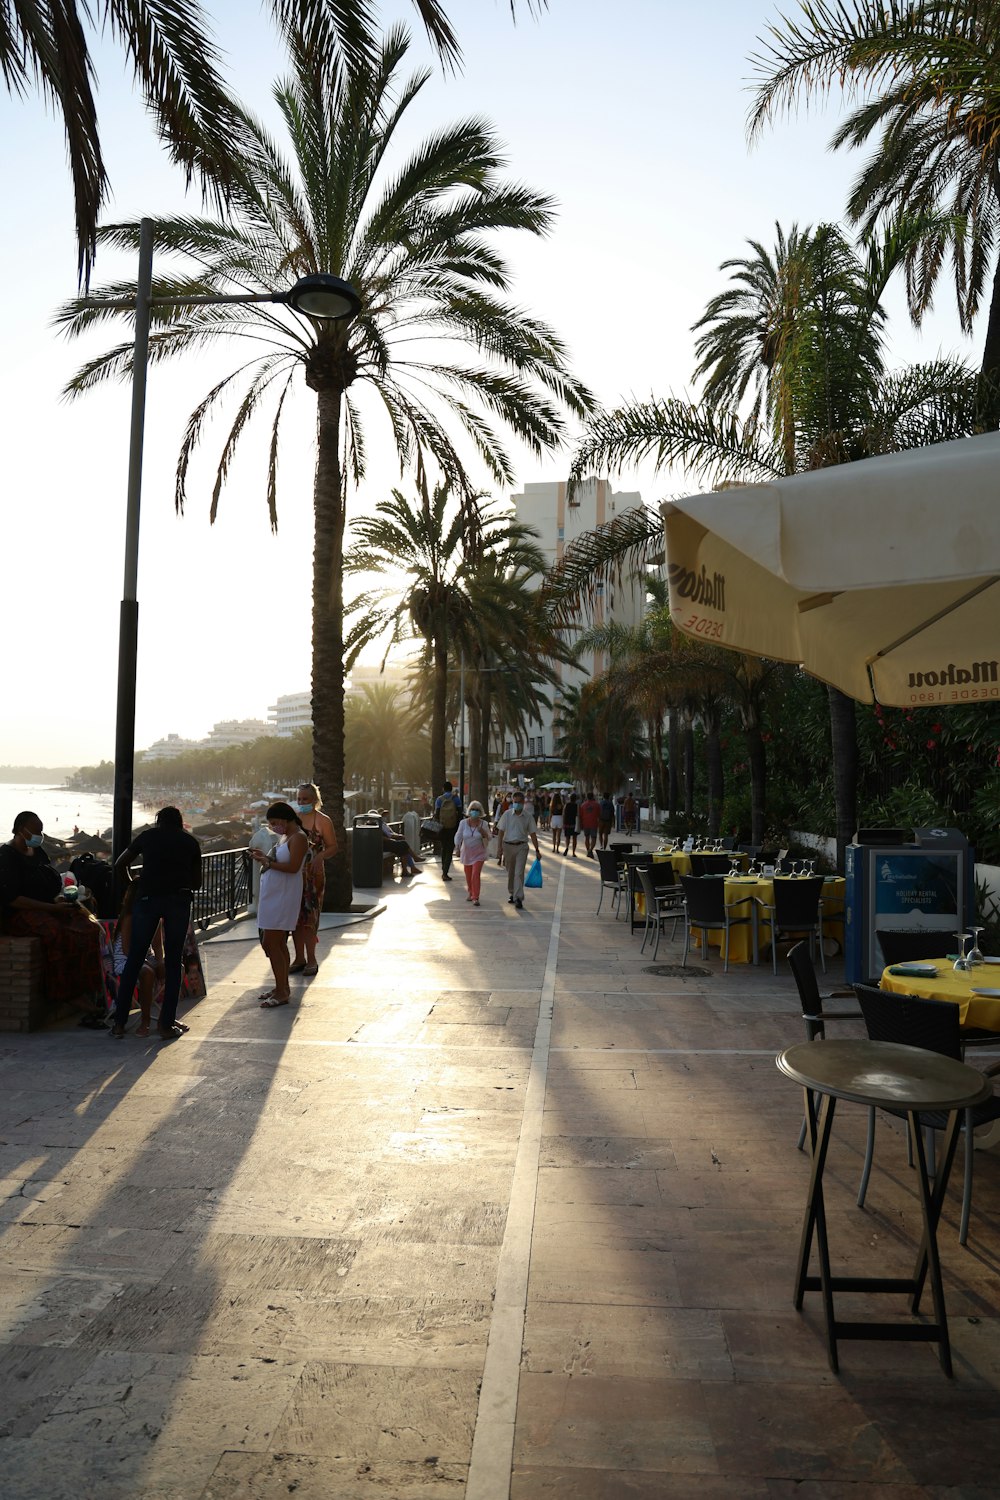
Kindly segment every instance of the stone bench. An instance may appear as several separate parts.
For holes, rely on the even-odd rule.
[[[43,986],[41,941],[35,937],[18,937],[0,936],[0,1031],[24,1032],[39,1028],[52,1018],[54,1008],[46,999]]]

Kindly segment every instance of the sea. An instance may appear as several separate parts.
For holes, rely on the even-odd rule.
[[[113,820],[113,798],[111,793],[80,792],[63,786],[32,783],[0,783],[0,842],[5,842],[11,835],[14,819],[23,811],[34,811],[42,821],[45,831],[59,838],[68,838],[76,827],[89,834],[102,836],[111,828]],[[152,821],[150,812],[137,803],[133,803],[133,828]]]

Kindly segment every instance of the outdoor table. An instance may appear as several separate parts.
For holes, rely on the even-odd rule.
[[[803,1087],[812,1161],[811,1177],[797,1263],[794,1304],[801,1311],[806,1290],[822,1292],[830,1368],[838,1373],[837,1341],[843,1339],[937,1342],[942,1369],[951,1377],[952,1367],[936,1231],[954,1155],[963,1111],[984,1101],[992,1092],[991,1080],[962,1062],[921,1049],[893,1043],[856,1040],[828,1040],[798,1044],[777,1055],[778,1069]],[[831,1271],[822,1181],[837,1100],[841,1099],[868,1107],[883,1107],[905,1111],[916,1166],[923,1227],[912,1278],[834,1276]],[[908,1293],[911,1313],[917,1315],[925,1282],[929,1276],[934,1310],[933,1323],[843,1322],[835,1317],[833,1293]],[[919,1111],[949,1111],[933,1187],[929,1179]],[[808,1274],[814,1233],[819,1261],[819,1276]]]
[[[761,915],[757,900],[766,904],[773,904],[774,879],[750,876],[728,877],[724,878],[726,905],[732,905],[754,900],[753,912],[758,948],[762,942],[765,949],[771,945],[770,921]],[[826,881],[823,890],[823,934],[839,942],[843,942],[843,916],[847,882],[842,878],[834,878]],[[730,930],[729,962],[749,963],[753,960],[754,946],[754,928],[741,926]],[[723,929],[711,929],[707,935],[707,942],[721,951],[725,935]],[[775,877],[779,879],[793,879],[796,877]]]
[[[884,970],[879,981],[881,990],[898,994],[911,994],[921,998],[952,1002],[959,1005],[961,1027],[996,1031],[1000,1034],[1000,993],[995,997],[973,995],[973,988],[992,988],[1000,992],[1000,966],[989,964],[976,965],[971,971],[953,971],[953,960],[943,957],[925,961],[937,969],[937,976],[922,976],[892,973],[890,967]]]

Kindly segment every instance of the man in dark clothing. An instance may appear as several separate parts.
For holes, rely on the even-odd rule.
[[[453,792],[452,783],[446,779],[441,795],[436,799],[434,807],[434,816],[441,826],[439,837],[443,880],[451,881],[449,872],[454,852],[455,833],[464,814],[461,795]]]
[[[184,830],[180,810],[168,806],[157,813],[156,826],[139,834],[118,861],[131,880],[130,864],[141,857],[142,863],[132,915],[131,935],[125,968],[120,979],[112,1033],[114,1037],[124,1036],[134,989],[150,944],[161,921],[163,925],[164,955],[164,991],[158,1023],[158,1035],[165,1040],[176,1039],[186,1030],[175,1023],[181,983],[183,948],[191,913],[192,893],[201,887],[201,849],[197,840]]]

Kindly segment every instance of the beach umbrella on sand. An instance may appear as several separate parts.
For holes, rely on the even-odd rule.
[[[893,706],[948,706],[1000,699],[1000,433],[989,434],[838,466],[755,485],[669,501],[663,505],[671,618],[679,630],[699,640],[756,655],[800,664],[806,671],[857,700]]]

